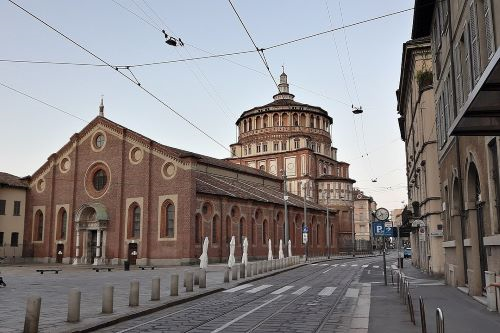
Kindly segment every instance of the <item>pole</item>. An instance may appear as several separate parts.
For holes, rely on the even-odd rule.
[[[355,237],[354,220],[354,205],[352,208],[351,221],[352,219],[352,256],[355,257]]]
[[[307,220],[306,215],[307,217],[306,206],[306,195],[307,197],[306,187],[307,181],[304,185],[304,225],[307,230],[308,230],[307,235],[308,236],[309,236],[309,230],[307,224]],[[305,261],[307,261],[308,255],[308,249],[309,237],[308,237],[307,238],[305,246]]]
[[[387,286],[387,280],[386,263],[386,242],[385,231],[384,229],[383,243],[384,241],[383,254],[383,259],[384,277],[384,285]]]
[[[398,269],[400,269],[402,268],[400,264],[401,260],[400,259],[400,226],[397,226],[397,249],[398,265]]]
[[[326,198],[326,224],[327,242],[327,254],[329,260],[330,258],[330,235],[329,216],[329,210],[328,206],[329,202],[329,191],[327,191]]]
[[[283,172],[284,186],[283,194],[284,193],[284,218],[285,238],[285,244],[288,244],[289,236],[288,216],[287,207],[287,198],[288,200],[287,191],[287,186],[286,179],[287,181],[286,174],[286,166]]]

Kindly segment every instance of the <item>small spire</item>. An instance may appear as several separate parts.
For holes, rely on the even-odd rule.
[[[103,99],[103,95],[101,95],[101,99],[99,109],[99,116],[104,117],[104,108]]]

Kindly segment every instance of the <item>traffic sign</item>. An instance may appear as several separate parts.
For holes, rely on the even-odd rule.
[[[308,233],[306,232],[305,231],[302,235],[303,244],[306,244],[308,240]]]
[[[384,236],[385,232],[384,222],[382,221],[374,221],[376,222],[372,222],[372,231],[374,236]]]
[[[309,227],[305,226],[303,228],[303,233],[308,233],[308,228]]]

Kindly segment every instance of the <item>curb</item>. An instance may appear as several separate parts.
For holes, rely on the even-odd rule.
[[[138,318],[147,315],[172,307],[179,305],[214,294],[243,284],[259,280],[295,269],[306,265],[304,262],[293,266],[274,271],[268,274],[263,274],[260,276],[249,278],[239,281],[234,280],[228,283],[223,283],[221,287],[203,292],[193,295],[182,296],[183,298],[174,299],[158,305],[134,312],[121,315],[113,319],[96,324],[86,325],[82,324],[83,328],[68,328],[68,331],[75,333],[79,333],[90,332],[107,327],[132,319]],[[235,284],[231,284],[231,282],[235,282]]]

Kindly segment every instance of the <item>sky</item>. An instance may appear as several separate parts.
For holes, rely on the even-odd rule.
[[[121,67],[120,72],[107,66],[71,65],[16,62],[11,60],[90,64],[103,63],[6,0],[0,0],[0,139],[2,150],[0,171],[20,176],[31,175],[55,152],[97,115],[101,95],[104,99],[105,117],[163,144],[219,158],[229,157],[229,145],[237,141],[236,120],[246,110],[271,102],[277,88],[257,52],[221,57],[143,66],[136,65],[256,50],[228,1],[93,0],[85,1],[14,1],[111,65]],[[401,208],[406,199],[405,153],[398,129],[395,91],[399,84],[402,44],[410,39],[413,10],[277,47],[271,46],[413,7],[414,0],[317,0],[309,1],[231,0],[258,48],[262,48],[271,73],[277,81],[284,65],[295,101],[323,107],[333,119],[332,144],[338,148],[338,159],[350,163],[350,177],[356,179],[355,186],[374,198],[379,207]],[[161,30],[184,41],[184,47],[168,46]],[[351,105],[362,106],[364,113],[353,115]],[[136,82],[163,102],[167,107],[141,89]],[[212,140],[196,129],[194,125],[210,136]]]

